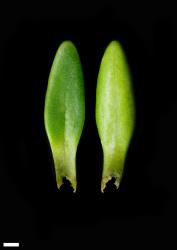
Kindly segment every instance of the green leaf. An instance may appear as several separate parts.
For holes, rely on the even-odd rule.
[[[132,83],[129,69],[125,55],[120,43],[116,41],[112,41],[107,48],[102,59],[97,81],[96,100],[96,122],[103,150],[104,158],[101,189],[103,191],[108,181],[113,177],[115,178],[115,184],[118,189],[121,179],[125,160],[130,141],[133,133],[135,121],[135,107],[132,88]]]
[[[80,59],[77,50],[71,41],[65,41],[60,46],[54,59],[49,78],[45,101],[44,119],[46,132],[49,140],[53,156],[55,166],[57,185],[59,189],[62,184],[62,180],[64,176],[70,181],[75,191],[76,189],[76,156],[77,148],[83,128],[85,117],[85,108],[84,85],[84,79]]]

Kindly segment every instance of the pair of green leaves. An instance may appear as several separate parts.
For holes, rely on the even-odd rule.
[[[62,184],[62,180],[65,176],[72,184],[74,191],[76,191],[76,157],[77,147],[80,139],[84,124],[85,116],[85,104],[84,81],[83,72],[78,53],[73,43],[69,41],[65,41],[60,46],[56,54],[51,70],[49,78],[45,102],[45,109],[44,113],[45,127],[50,144],[54,160],[57,184],[59,189]],[[107,48],[103,56],[98,76],[96,94],[96,122],[103,150],[104,160],[101,189],[103,191],[107,182],[113,177],[115,177],[115,184],[118,188],[121,179],[125,158],[133,131],[135,119],[135,112],[131,78],[125,55],[121,46],[117,41],[112,41]]]

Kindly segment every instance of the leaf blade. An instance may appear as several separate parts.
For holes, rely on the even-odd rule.
[[[65,41],[60,46],[55,56],[49,77],[45,101],[44,118],[45,127],[53,155],[56,174],[57,185],[59,189],[62,184],[62,178],[65,177],[69,179],[75,191],[76,189],[76,156],[77,148],[81,135],[85,118],[84,81],[81,63],[78,53],[73,43],[69,41]]]
[[[122,176],[124,163],[131,138],[133,133],[135,122],[135,108],[131,76],[125,55],[120,43],[116,41],[112,41],[107,47],[102,59],[97,81],[96,98],[96,122],[103,150],[104,158],[101,189],[103,191],[107,182],[113,177],[115,177],[115,184],[118,188]]]

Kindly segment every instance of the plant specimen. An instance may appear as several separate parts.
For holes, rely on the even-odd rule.
[[[85,117],[85,112],[84,81],[81,63],[78,53],[74,45],[71,41],[65,41],[60,46],[55,56],[49,77],[45,101],[44,119],[46,131],[52,151],[55,166],[57,185],[59,189],[62,184],[63,177],[66,177],[71,183],[75,192],[76,190],[76,156],[77,148],[83,128]]]
[[[103,150],[104,160],[101,186],[101,190],[103,191],[107,182],[113,177],[115,178],[115,184],[118,189],[121,179],[125,160],[130,141],[133,133],[135,122],[135,108],[132,87],[132,82],[128,65],[123,49],[119,42],[113,40],[107,47],[102,59],[97,81],[96,98],[96,122]]]
[[[44,116],[46,132],[50,143],[54,161],[56,173],[56,177],[58,188],[62,185],[63,177],[66,177],[72,184],[74,191],[76,191],[76,158],[77,148],[83,128],[85,117],[84,79],[81,65],[78,53],[73,43],[69,41],[65,41],[60,46],[56,54],[50,73],[46,95]],[[103,191],[108,181],[114,177],[116,187],[118,188],[122,177],[124,165],[127,153],[132,136],[135,124],[135,107],[131,76],[125,54],[120,43],[116,41],[112,41],[107,47],[102,59],[97,81],[96,98],[96,122],[103,150],[104,159],[102,176],[101,189]]]

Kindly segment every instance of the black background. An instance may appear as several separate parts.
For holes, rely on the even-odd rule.
[[[126,244],[148,244],[155,240],[157,244],[172,241],[175,232],[173,228],[176,222],[176,164],[176,127],[177,123],[176,116],[177,105],[176,90],[177,51],[176,14],[174,3],[153,2],[132,3],[108,2],[103,2],[92,3],[60,2],[52,7],[45,4],[30,6],[24,3],[24,6],[15,4],[1,7],[2,57],[1,65],[2,70],[0,90],[1,119],[0,142],[1,149],[0,154],[1,233],[0,237],[1,241],[20,241],[23,247],[36,244],[43,245],[58,245],[79,244],[84,240],[86,244],[91,244],[96,240],[100,248],[102,243],[119,245],[122,241]],[[49,72],[55,54],[58,47],[65,40],[72,40],[78,50],[83,67],[85,80],[86,118],[83,133],[78,147],[77,162],[78,190],[76,194],[72,194],[72,190],[67,180],[61,191],[57,191],[52,157],[44,128],[43,117],[44,102]],[[114,39],[119,40],[124,47],[132,73],[136,103],[137,116],[135,133],[130,146],[125,166],[124,175],[118,192],[111,181],[108,185],[104,194],[100,194],[100,187],[102,163],[102,151],[95,123],[95,99],[96,81],[101,59],[108,43]]]

